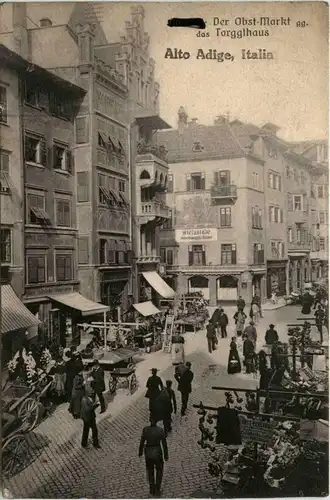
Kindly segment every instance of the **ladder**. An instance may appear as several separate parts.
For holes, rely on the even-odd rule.
[[[174,315],[168,315],[166,318],[164,331],[163,334],[163,346],[162,348],[163,352],[171,353],[172,345],[172,339],[174,323]]]

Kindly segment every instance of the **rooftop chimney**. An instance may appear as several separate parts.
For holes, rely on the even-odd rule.
[[[15,2],[12,4],[13,8],[13,34],[15,46],[15,51],[22,57],[30,61],[31,59],[31,54],[28,34],[27,25],[27,14],[26,10],[27,8],[25,2],[19,3]]]
[[[180,134],[183,133],[184,128],[186,128],[188,119],[188,116],[184,108],[182,106],[179,108],[178,115],[178,130]]]

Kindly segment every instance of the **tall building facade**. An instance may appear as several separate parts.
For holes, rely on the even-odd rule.
[[[218,117],[213,126],[199,125],[196,118],[189,122],[184,108],[179,109],[177,130],[158,132],[157,145],[167,148],[170,171],[167,192],[167,204],[173,207],[172,219],[162,226],[161,237],[161,260],[166,267],[166,275],[171,285],[181,292],[201,290],[212,306],[221,301],[234,301],[240,294],[248,303],[256,293],[264,300],[276,292],[279,296],[287,295],[290,291],[303,290],[304,284],[312,279],[312,267],[311,262],[313,239],[312,187],[315,182],[316,168],[312,160],[296,151],[295,145],[281,140],[277,135],[279,128],[271,123],[258,127],[235,120],[230,122],[227,117]],[[325,181],[319,176],[320,183]]]

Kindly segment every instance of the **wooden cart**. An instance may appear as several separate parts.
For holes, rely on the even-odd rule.
[[[25,386],[18,383],[11,383],[4,387],[2,394],[2,411],[15,417],[21,422],[26,432],[33,431],[39,420],[39,400],[46,394],[52,383],[52,378],[45,374],[44,376],[39,379],[31,386]]]
[[[94,352],[94,359],[98,359],[99,364],[104,370],[109,372],[110,376],[109,383],[109,390],[111,394],[115,393],[120,380],[121,378],[131,395],[136,389],[138,384],[135,372],[135,364],[134,357],[137,353],[137,351],[126,348],[119,348],[109,351]],[[91,366],[94,360],[92,359],[83,359],[84,365]]]
[[[5,477],[11,476],[17,473],[25,467],[29,457],[29,445],[26,436],[26,432],[28,432],[29,422],[23,420],[12,414],[3,411],[2,416],[2,472]]]

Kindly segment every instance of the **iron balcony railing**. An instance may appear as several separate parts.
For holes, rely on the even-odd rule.
[[[233,185],[234,184],[226,185],[221,185],[213,184],[211,187],[211,197],[216,198],[226,197],[233,198],[237,198],[237,186]]]

